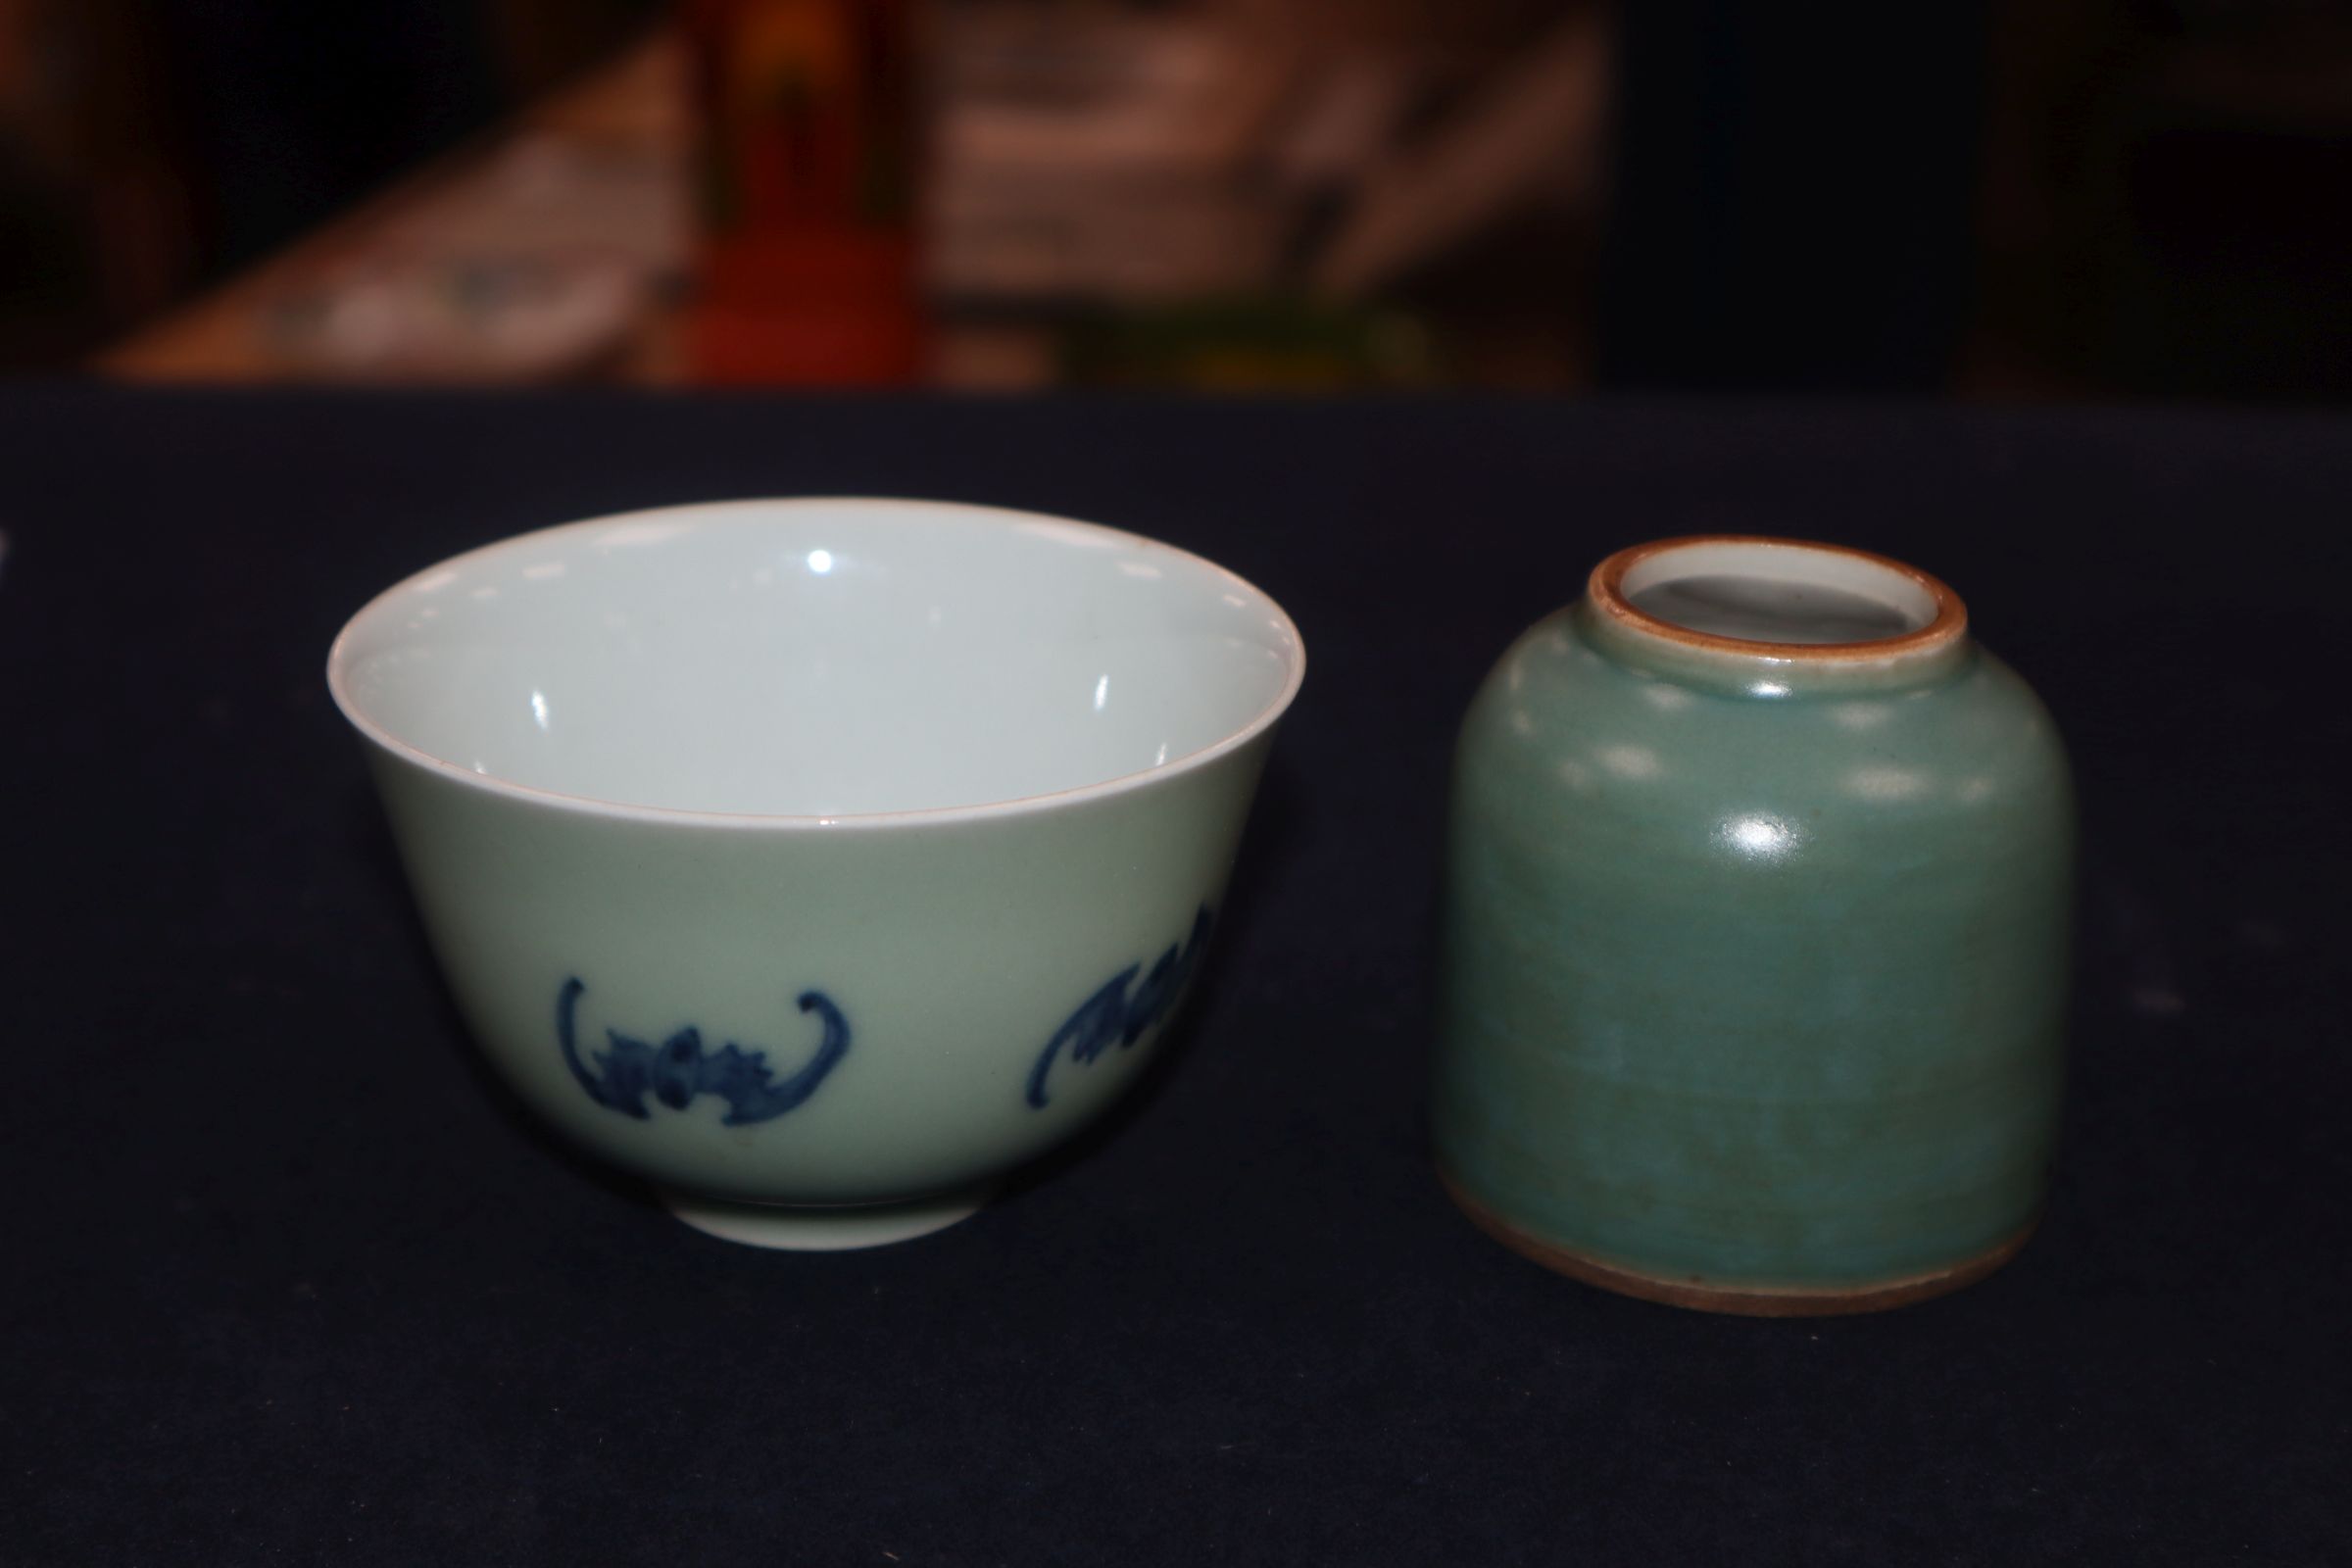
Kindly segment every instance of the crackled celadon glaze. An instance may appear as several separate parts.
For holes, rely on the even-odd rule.
[[[2019,676],[1968,638],[1958,601],[1931,577],[1872,557],[1778,541],[1669,541],[1612,560],[1613,582],[1531,629],[1505,654],[1477,697],[1460,735],[1450,828],[1434,1132],[1443,1177],[1475,1219],[1552,1267],[1638,1295],[1735,1311],[1827,1311],[1887,1305],[1965,1283],[2007,1257],[2036,1220],[2058,1119],[2070,917],[2073,811],[2067,765],[2049,715]]]
[[[454,997],[491,1064],[530,1109],[578,1146],[655,1184],[681,1219],[726,1239],[812,1250],[870,1245],[926,1233],[971,1213],[1002,1174],[1072,1134],[1131,1085],[1198,968],[1276,725],[1303,674],[1297,631],[1267,596],[1207,562],[1138,536],[1044,516],[925,503],[811,500],[668,509],[525,534],[444,564],[391,589],[356,616],[329,657],[333,693],[363,736],[425,926]]]

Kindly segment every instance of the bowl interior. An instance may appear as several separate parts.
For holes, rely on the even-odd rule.
[[[1028,514],[924,503],[811,501],[726,504],[640,514],[525,535],[454,560],[389,590],[351,621],[329,661],[336,695],[360,727],[436,761],[529,788],[633,806],[735,814],[844,815],[979,806],[1076,789],[1175,762],[1273,720],[1295,684],[1301,657],[1295,628],[1267,596],[1205,561],[1128,534]]]

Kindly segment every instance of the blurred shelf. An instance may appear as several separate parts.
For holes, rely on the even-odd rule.
[[[1459,383],[1556,390],[1588,381],[1582,270],[1595,191],[1605,35],[1598,11],[1585,6],[1514,53],[1440,48],[1395,36],[1342,7],[1311,28],[1239,13],[1088,13],[1008,0],[942,14],[931,40],[920,280],[927,299],[922,378],[960,391],[1024,391],[1068,380],[1274,390]],[[697,335],[685,311],[698,264],[698,134],[692,55],[684,37],[664,29],[216,290],[115,343],[90,362],[97,374],[134,382],[515,384],[571,379],[673,386],[711,372],[708,311]]]
[[[672,37],[659,33],[528,108],[502,128],[434,163],[290,248],[101,353],[91,367],[100,374],[131,381],[514,380],[579,373],[653,384],[680,379],[673,299],[689,259],[692,143],[684,52]],[[541,306],[502,341],[465,342],[466,313],[483,300],[527,287],[539,290]],[[370,359],[387,314],[405,311],[445,321],[438,352]]]

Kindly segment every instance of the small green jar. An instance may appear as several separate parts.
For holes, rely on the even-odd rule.
[[[2073,808],[2067,762],[2050,717],[2024,681],[1967,636],[1965,610],[1945,585],[1906,564],[1835,546],[1710,536],[1634,547],[1595,567],[1584,600],[1531,628],[1503,657],[1470,708],[1458,749],[1448,851],[1433,1131],[1442,1178],[1470,1216],[1504,1243],[1564,1273],[1633,1295],[1709,1309],[1781,1315],[1869,1310],[1933,1296],[1982,1278],[2018,1250],[2038,1217],[2059,1114],[2072,894]]]

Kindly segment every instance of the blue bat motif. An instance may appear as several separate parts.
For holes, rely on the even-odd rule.
[[[850,1030],[840,1009],[820,992],[807,991],[798,998],[799,1009],[818,1015],[823,1035],[815,1054],[799,1070],[779,1079],[771,1072],[764,1050],[747,1050],[730,1042],[711,1052],[704,1047],[699,1029],[688,1024],[658,1047],[608,1029],[609,1048],[596,1054],[593,1069],[584,1059],[575,1042],[575,1012],[585,982],[572,976],[561,988],[557,1011],[558,1038],[565,1062],[581,1086],[597,1103],[636,1119],[648,1118],[647,1095],[674,1109],[684,1109],[698,1094],[713,1094],[728,1102],[724,1125],[754,1124],[785,1114],[808,1101],[850,1048]]]
[[[1055,1059],[1066,1051],[1070,1060],[1081,1065],[1090,1064],[1115,1044],[1122,1050],[1132,1046],[1173,1008],[1201,955],[1213,922],[1212,910],[1200,906],[1187,942],[1166,948],[1131,995],[1128,990],[1144,967],[1139,963],[1127,966],[1087,999],[1051,1037],[1028,1078],[1026,1099],[1034,1109],[1048,1105],[1047,1081]]]

